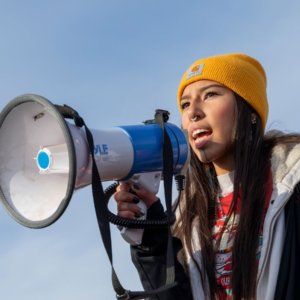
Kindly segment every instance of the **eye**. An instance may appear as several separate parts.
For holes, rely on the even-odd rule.
[[[208,91],[206,94],[205,92],[204,99],[205,100],[209,98],[211,98],[217,95],[218,95],[218,93],[214,91]]]
[[[180,106],[182,110],[183,110],[189,107],[189,102],[185,101],[185,102],[182,101]]]

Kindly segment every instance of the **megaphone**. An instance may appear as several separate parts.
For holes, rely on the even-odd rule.
[[[13,99],[3,110],[0,115],[0,196],[5,207],[14,219],[23,225],[32,228],[40,228],[48,226],[56,221],[63,213],[67,207],[74,191],[91,183],[91,157],[84,129],[78,127],[64,118],[57,106],[42,96],[31,94],[26,94]],[[118,126],[102,130],[91,130],[94,141],[94,155],[98,171],[103,181],[113,181],[132,180],[137,182],[147,189],[157,192],[163,166],[162,143],[162,132],[159,124],[142,124],[140,125]],[[173,173],[178,174],[184,169],[188,161],[189,149],[185,134],[182,130],[173,124],[166,122],[166,128],[172,145],[173,161]]]

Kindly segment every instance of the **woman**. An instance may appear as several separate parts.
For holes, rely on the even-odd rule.
[[[268,114],[268,104],[266,92],[266,77],[264,69],[257,60],[244,54],[225,54],[202,59],[192,64],[183,76],[178,89],[178,102],[182,117],[182,127],[187,130],[191,150],[191,162],[187,173],[185,190],[176,209],[177,221],[173,228],[174,240],[176,251],[176,279],[179,285],[156,299],[297,299],[299,295],[297,283],[300,282],[296,273],[300,266],[297,253],[300,243],[300,221],[297,217],[299,212],[300,188],[296,187],[300,179],[300,136],[295,134],[286,135],[279,132],[264,133]],[[133,260],[139,272],[145,288],[149,289],[163,284],[159,275],[164,273],[165,240],[166,232],[146,230],[143,237],[142,246],[132,248]],[[136,204],[137,197],[144,201],[148,208],[148,219],[163,214],[163,209],[156,196],[142,190],[135,190],[136,196],[130,193],[129,186],[122,184],[115,195],[120,216],[132,218],[139,215],[139,210]]]

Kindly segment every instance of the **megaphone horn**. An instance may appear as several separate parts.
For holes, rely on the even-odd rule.
[[[27,227],[36,228],[46,227],[56,221],[63,213],[67,207],[74,191],[91,183],[91,157],[84,129],[77,126],[66,120],[57,107],[44,97],[32,94],[26,94],[17,97],[7,104],[0,115],[0,196],[5,207],[15,220]],[[102,181],[119,180],[127,180],[131,178],[139,178],[139,174],[152,174],[154,179],[161,173],[163,165],[162,148],[162,131],[158,124],[140,124],[142,125],[120,126],[102,130],[91,130],[94,142],[94,155],[99,173]],[[189,150],[184,132],[173,124],[167,123],[166,128],[170,137],[173,153],[173,174],[179,173],[187,163]],[[155,180],[151,181],[148,176],[144,183],[146,188],[156,191]]]

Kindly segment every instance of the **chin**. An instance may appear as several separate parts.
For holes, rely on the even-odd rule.
[[[196,153],[199,160],[203,163],[210,163],[212,161],[211,157],[210,157],[205,149],[197,149],[197,152]]]

